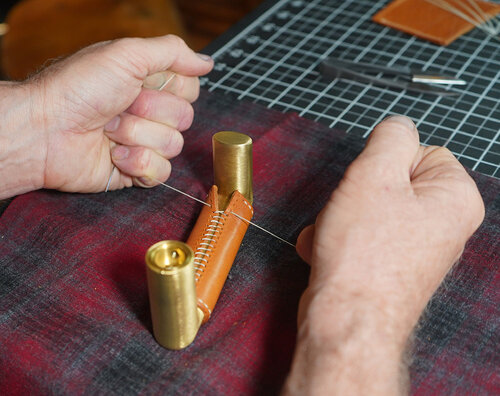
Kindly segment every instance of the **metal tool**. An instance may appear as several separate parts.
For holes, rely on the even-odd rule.
[[[248,136],[241,133],[230,131],[223,131],[215,134],[212,139],[213,153],[214,184],[218,186],[219,202],[219,209],[224,211],[229,202],[234,191],[237,190],[251,203],[253,203],[252,174],[252,139]]]
[[[415,92],[451,96],[458,95],[458,92],[446,90],[429,84],[466,85],[465,81],[454,77],[418,70],[414,70],[408,67],[390,67],[374,64],[354,62],[332,58],[327,58],[320,63],[320,70],[321,74],[329,78],[336,78],[353,80],[361,82],[370,83],[376,85],[404,89]],[[384,78],[384,76],[393,76],[393,78]]]
[[[156,340],[164,347],[170,349],[181,349],[187,346],[194,340],[203,318],[203,313],[197,308],[197,304],[194,275],[194,253],[188,245],[182,242],[169,240],[158,242],[149,248],[146,254],[146,267],[150,306],[152,317],[153,329]]]

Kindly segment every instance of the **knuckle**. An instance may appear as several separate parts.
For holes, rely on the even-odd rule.
[[[121,69],[125,70],[134,75],[143,73],[144,69],[148,62],[148,58],[146,54],[143,50],[145,39],[141,38],[128,37],[126,38],[120,38],[113,41],[110,44],[108,55],[113,61],[119,65]]]
[[[123,130],[122,135],[124,140],[124,144],[130,145],[134,145],[137,141],[137,129],[138,131],[137,123],[138,125],[137,120],[133,117],[123,117]]]
[[[484,219],[485,213],[485,206],[481,195],[474,180],[469,175],[464,172],[465,176],[464,185],[464,189],[466,192],[467,197],[467,201],[463,208],[464,211],[470,211],[475,219],[479,219],[479,224]]]
[[[382,179],[386,177],[391,164],[389,159],[383,156],[372,155],[370,156],[361,156],[356,159],[348,168],[346,172],[350,179],[363,180],[367,178],[378,180],[376,179]]]
[[[179,131],[175,130],[169,133],[167,138],[165,139],[165,143],[161,151],[166,155],[172,157],[177,155],[181,152],[184,143],[184,139],[182,135]]]
[[[183,131],[189,128],[191,125],[193,121],[194,117],[194,110],[192,106],[186,101],[182,101],[180,105],[178,107],[178,130]]]
[[[171,173],[172,167],[170,162],[166,159],[162,161],[161,166],[160,165],[156,171],[156,179],[161,180],[159,181],[165,182],[169,177]]]
[[[170,34],[166,36],[166,38],[169,44],[175,48],[179,48],[183,46],[186,46],[186,44],[184,40],[178,36],[173,34]]]
[[[135,38],[118,38],[120,39],[116,39],[109,42],[109,48],[118,53],[129,52],[129,50],[137,45],[139,39]]]
[[[136,164],[137,168],[137,170],[143,173],[147,173],[145,172],[150,168],[152,161],[152,152],[149,150],[145,148],[140,148],[138,152],[137,160]]]
[[[442,146],[429,146],[428,148],[430,152],[431,151],[444,157],[447,157],[455,159],[455,157],[451,151],[447,148]]]
[[[193,81],[190,87],[189,86],[190,89],[189,100],[191,103],[197,100],[199,96],[200,89],[199,78],[197,77],[193,77],[192,80]]]
[[[149,118],[150,113],[152,112],[152,108],[153,102],[150,97],[149,93],[145,90],[136,100],[132,106],[132,110],[135,115],[144,118]]]
[[[182,94],[186,90],[188,85],[186,82],[186,81],[188,77],[182,77],[178,75],[177,74],[175,80],[176,86],[177,87],[175,87],[178,92]]]
[[[183,96],[184,92],[186,89],[186,77],[176,74],[173,79],[171,86],[172,87],[171,91],[173,94]]]
[[[128,141],[132,144],[136,144],[138,141],[138,120],[130,117],[129,121],[129,125],[126,132]]]
[[[193,103],[197,99],[199,95],[199,81],[198,77],[193,76],[187,77],[189,76],[177,76],[173,90],[174,93],[188,101],[189,103]]]
[[[142,45],[144,39],[139,38],[135,37],[127,37],[125,38],[120,38],[114,41],[116,44],[121,46],[125,48],[132,46]]]

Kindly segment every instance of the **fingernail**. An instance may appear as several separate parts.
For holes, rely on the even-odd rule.
[[[164,72],[159,72],[148,76],[144,81],[143,83],[143,87],[149,89],[157,89],[162,86],[165,82],[166,80],[166,76]]]
[[[405,116],[401,115],[392,115],[384,119],[384,121],[389,121],[398,123],[405,126],[407,128],[411,131],[416,130],[416,127],[413,121],[409,118]]]
[[[129,150],[126,146],[120,145],[118,145],[114,148],[113,148],[111,152],[113,161],[114,160],[122,160],[127,158],[129,154]]]
[[[137,177],[136,179],[137,181],[141,186],[146,188],[153,187],[154,183],[154,182],[151,178],[147,177]]]
[[[116,116],[108,122],[104,127],[104,130],[110,132],[116,131],[117,130],[121,120],[120,117],[121,116]]]
[[[201,59],[205,61],[210,61],[212,60],[211,56],[205,54],[197,53],[197,56]]]

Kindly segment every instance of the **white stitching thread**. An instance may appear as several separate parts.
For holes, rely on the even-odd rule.
[[[253,209],[251,205],[245,200],[243,200],[243,202],[250,210],[253,216]]]
[[[234,216],[261,230],[262,231],[287,244],[294,248],[295,248],[295,245],[262,227],[239,215],[233,212],[231,212]],[[204,205],[208,207],[212,207],[212,205],[182,191],[162,182],[159,180],[153,178],[154,181],[174,191],[183,195]],[[244,201],[247,206],[250,206],[252,214],[254,213],[253,209],[249,203]],[[219,213],[219,211],[216,212]]]
[[[204,272],[210,256],[209,252],[213,251],[220,235],[221,229],[224,224],[224,211],[213,211],[210,215],[209,221],[206,226],[205,231],[201,240],[206,242],[200,242],[196,248],[194,261],[195,273],[195,281],[198,282]]]
[[[209,252],[215,249],[219,236],[225,220],[230,215],[224,211],[219,210],[211,212],[209,221],[206,227],[201,241],[205,241],[199,243],[195,253],[194,263],[195,271],[195,281],[198,282],[203,274],[208,263],[208,259],[210,256]],[[244,199],[241,201],[246,205],[253,216],[253,207]]]
[[[209,314],[209,318],[210,317],[212,312],[208,306],[204,301],[199,298],[198,297],[198,302],[200,302],[207,310]]]

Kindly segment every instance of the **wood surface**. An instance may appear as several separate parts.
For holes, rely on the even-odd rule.
[[[173,0],[22,0],[11,9],[6,20],[10,30],[3,36],[1,47],[1,69],[7,78],[19,80],[35,72],[48,62],[74,52],[83,47],[96,42],[124,37],[150,37],[172,33],[181,36],[194,50],[200,50],[259,4],[263,0],[193,0],[189,1]]]
[[[10,11],[6,21],[10,28],[3,38],[2,47],[2,69],[10,79],[22,79],[34,72],[50,60],[73,53],[83,47],[96,42],[130,36],[145,37],[156,36],[171,33],[186,37],[186,33],[176,5],[172,0],[23,0]]]

